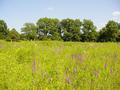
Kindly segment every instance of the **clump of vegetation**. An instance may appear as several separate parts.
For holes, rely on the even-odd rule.
[[[9,31],[7,36],[6,39],[8,41],[19,41],[20,39],[20,34],[16,31],[17,30],[13,28],[13,29]]]
[[[119,42],[120,40],[120,23],[116,22],[112,20],[108,21],[108,23],[102,29],[98,30],[96,26],[95,26],[93,21],[88,19],[84,19],[83,21],[80,21],[80,19],[69,19],[71,18],[64,19],[60,21],[59,19],[53,18],[48,18],[44,17],[46,18],[40,18],[37,22],[36,24],[32,23],[25,23],[23,27],[21,29],[21,33],[18,33],[16,29],[9,30],[5,21],[1,20],[0,21],[0,39],[6,39],[8,41],[12,41],[27,40],[31,41],[32,40],[53,40],[66,41],[83,42]]]
[[[98,90],[119,90],[120,88],[120,79],[119,81],[120,75],[120,49],[119,51],[120,46],[119,43],[82,43],[78,42],[74,43],[74,42],[44,41],[28,41],[14,42],[10,42],[0,41],[0,90]]]

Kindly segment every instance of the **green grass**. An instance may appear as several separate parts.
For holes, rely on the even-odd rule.
[[[32,41],[10,42],[0,41],[0,90],[120,90],[120,43],[90,43],[70,42],[47,41]]]

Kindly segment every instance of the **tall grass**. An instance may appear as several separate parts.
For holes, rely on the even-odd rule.
[[[26,42],[28,41],[16,42],[10,42],[0,41],[0,90],[120,90],[120,44],[118,43],[91,43],[69,42],[47,41],[34,41]]]

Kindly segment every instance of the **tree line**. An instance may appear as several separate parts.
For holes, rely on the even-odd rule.
[[[72,19],[68,18],[66,19],[60,20],[56,18],[50,18],[44,17],[46,18],[40,18],[37,22],[36,24],[32,23],[25,23],[21,29],[21,33],[18,33],[16,29],[14,28],[10,30],[7,26],[6,22],[4,20],[0,20],[0,39],[3,39],[9,41],[29,40],[60,40],[67,41],[90,42],[119,42],[120,40],[120,23],[116,22],[112,20],[108,21],[108,23],[102,29],[98,30],[97,29],[97,28],[92,21],[88,19],[84,19],[83,21],[80,21],[80,19]]]

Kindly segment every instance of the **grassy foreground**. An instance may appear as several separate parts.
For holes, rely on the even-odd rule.
[[[0,90],[120,90],[120,43],[88,43],[68,42],[46,41],[42,41],[18,42],[10,42],[0,41]]]

